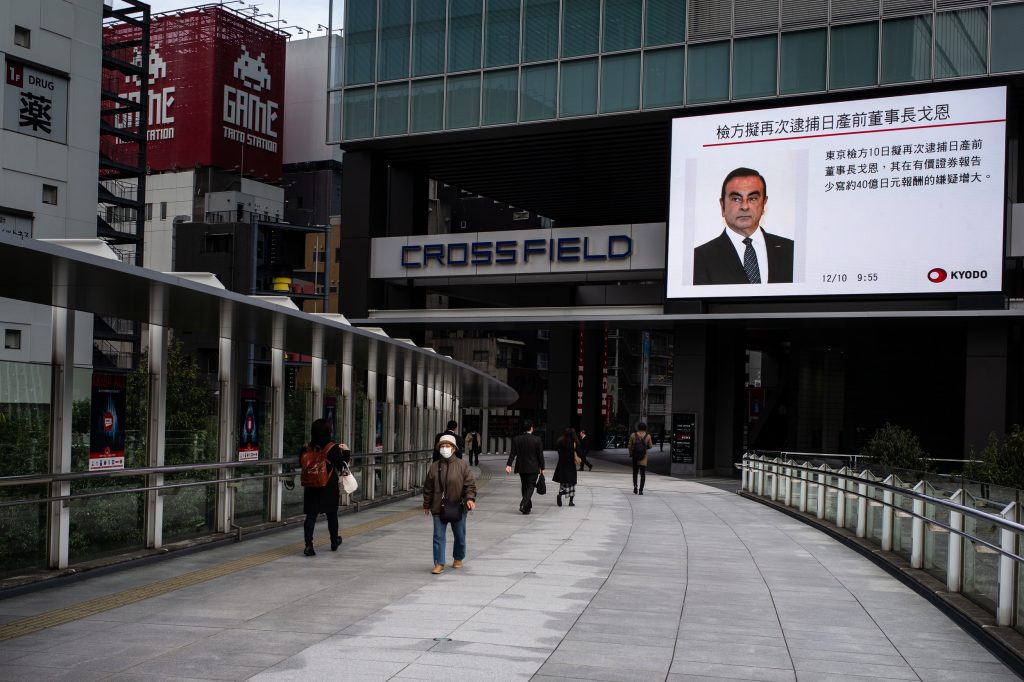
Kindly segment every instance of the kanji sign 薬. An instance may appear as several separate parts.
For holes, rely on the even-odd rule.
[[[3,114],[3,125],[4,129],[63,144],[67,144],[67,115],[68,79],[7,58],[5,65],[5,84]]]

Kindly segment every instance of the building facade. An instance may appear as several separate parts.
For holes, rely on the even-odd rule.
[[[1015,38],[1024,27],[1024,2],[665,2],[660,0],[414,0],[335,3],[332,25],[346,27],[328,79],[328,139],[342,146],[347,164],[342,199],[342,313],[404,330],[450,324],[499,331],[543,327],[552,329],[547,392],[548,422],[588,426],[592,431],[606,409],[603,346],[598,337],[606,328],[671,335],[665,402],[675,423],[697,426],[694,456],[679,455],[680,473],[728,472],[744,448],[855,452],[885,421],[912,428],[934,456],[962,457],[1023,421],[1020,299],[1024,225],[1020,139],[1023,54]],[[983,181],[969,166],[994,163],[984,177],[1004,185],[985,192],[1000,195],[963,220],[956,238],[972,243],[1003,243],[989,254],[984,283],[933,279],[888,288],[777,288],[777,295],[679,288],[679,259],[671,254],[691,200],[676,185],[688,175],[676,164],[677,149],[691,143],[695,148],[751,143],[746,134],[787,142],[867,132],[843,126],[953,124],[933,117],[947,99],[966,112],[985,96],[983,87],[1005,92],[1005,112],[955,125],[995,125],[992,155],[944,155],[954,135],[934,135],[932,155],[865,169],[864,191],[941,186],[927,190],[932,204],[970,194],[958,182]],[[431,235],[427,196],[432,179],[552,221],[532,230],[479,229],[462,236],[456,226]],[[860,165],[831,163],[821,170],[832,189],[776,181],[773,188],[797,187],[791,194],[813,207],[818,192],[834,191],[834,174],[859,173]],[[800,247],[810,250],[818,233],[843,216],[821,213],[792,222],[809,226]],[[866,248],[868,230],[854,228],[839,250]],[[421,310],[423,297],[446,296],[448,314]],[[883,200],[861,226],[879,225],[893,212]],[[698,141],[695,126],[729,122]],[[583,326],[583,365],[578,364],[576,337]],[[859,190],[858,178],[843,178],[842,190]],[[871,282],[875,271],[843,271]],[[914,167],[963,171],[925,174]],[[818,271],[797,272],[805,285]]]

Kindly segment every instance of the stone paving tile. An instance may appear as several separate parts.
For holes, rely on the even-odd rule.
[[[341,552],[308,558],[295,554],[231,575],[0,644],[0,679],[259,679],[263,680],[382,679],[473,680],[477,679],[670,680],[696,679],[807,680],[848,679],[1012,679],[1011,673],[933,607],[866,560],[813,529],[738,496],[695,483],[652,476],[652,494],[637,498],[623,484],[629,473],[612,465],[581,478],[575,509],[556,508],[551,497],[536,500],[534,515],[517,515],[518,481],[500,475],[501,458],[484,459],[496,476],[481,494],[482,509],[471,516],[466,568],[430,576],[430,524],[419,516],[346,540]],[[297,542],[300,534],[294,529],[223,548],[0,602],[0,621],[64,606]],[[350,526],[418,506],[417,499],[344,517]]]

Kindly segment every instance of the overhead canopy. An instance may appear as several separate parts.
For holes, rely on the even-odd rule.
[[[3,297],[147,323],[160,323],[175,330],[275,348],[275,329],[287,352],[312,355],[314,334],[322,329],[324,360],[340,363],[346,348],[351,348],[352,367],[384,373],[393,366],[392,376],[414,382],[420,367],[450,375],[464,407],[498,407],[510,405],[519,397],[514,389],[477,369],[399,339],[391,339],[375,331],[351,326],[341,318],[308,314],[265,297],[250,297],[199,282],[192,272],[187,278],[125,264],[105,256],[55,244],[0,233],[0,293]]]

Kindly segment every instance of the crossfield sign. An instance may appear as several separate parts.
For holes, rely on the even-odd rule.
[[[1006,99],[1005,86],[681,118],[673,121],[666,285],[668,298],[861,295],[983,292],[1000,291],[1004,242]]]

